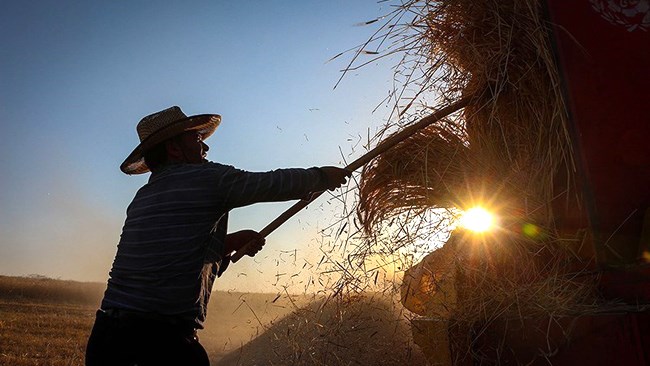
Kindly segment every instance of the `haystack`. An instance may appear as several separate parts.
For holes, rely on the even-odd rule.
[[[388,31],[375,39],[394,39],[392,52],[402,51],[406,54],[403,64],[420,66],[416,96],[434,95],[437,103],[472,95],[473,101],[461,114],[420,132],[366,166],[361,176],[358,215],[367,234],[372,237],[384,228],[386,223],[407,213],[410,218],[423,216],[435,209],[448,208],[463,210],[476,205],[484,206],[500,217],[499,230],[479,236],[456,230],[445,245],[405,272],[401,300],[408,309],[423,317],[416,321],[416,339],[430,349],[430,361],[445,364],[470,359],[490,359],[513,351],[517,346],[510,342],[515,324],[521,329],[529,321],[597,312],[602,305],[595,292],[595,276],[589,270],[594,254],[584,247],[586,229],[567,232],[557,230],[564,207],[580,204],[582,199],[575,187],[575,171],[559,77],[552,54],[548,25],[544,23],[542,1],[535,0],[471,1],[467,0],[413,0],[402,4],[384,28]],[[567,341],[569,331],[552,334],[550,325],[539,329],[539,337],[529,340],[528,348],[540,351],[514,357],[524,364],[550,353],[556,345]],[[488,355],[473,353],[480,338],[494,328],[503,342]],[[412,86],[414,78],[406,77],[404,90]],[[454,360],[444,349],[456,350]],[[403,22],[406,15],[413,15],[412,21]]]

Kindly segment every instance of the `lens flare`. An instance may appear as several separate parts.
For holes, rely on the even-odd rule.
[[[485,209],[481,207],[475,207],[468,210],[462,215],[460,223],[463,227],[467,229],[475,232],[480,233],[484,232],[490,229],[494,224],[494,218],[492,214]]]
[[[522,230],[523,234],[529,238],[533,239],[537,239],[541,234],[541,230],[538,226],[531,223],[527,223],[522,226]]]

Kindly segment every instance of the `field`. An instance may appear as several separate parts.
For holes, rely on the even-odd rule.
[[[206,328],[198,334],[214,365],[404,365],[424,365],[423,357],[412,344],[406,322],[392,302],[380,297],[365,296],[352,299],[340,300],[302,296],[216,292],[212,296]],[[94,320],[94,313],[100,301],[105,284],[65,281],[36,277],[25,278],[0,276],[0,365],[83,365],[86,341]]]

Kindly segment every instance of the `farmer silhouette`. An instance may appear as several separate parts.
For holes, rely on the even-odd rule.
[[[140,143],[120,166],[125,174],[140,174],[152,171],[148,182],[140,188],[129,206],[104,297],[88,342],[86,356],[86,365],[209,365],[208,357],[196,335],[196,329],[202,329],[214,280],[226,270],[230,262],[230,255],[245,246],[246,254],[253,257],[265,243],[264,237],[252,229],[227,234],[228,213],[231,209],[259,202],[282,201],[307,197],[310,193],[340,187],[350,175],[348,171],[334,167],[302,169],[280,169],[268,172],[249,172],[206,160],[207,146],[204,141],[215,131],[221,120],[220,115],[210,114],[187,116],[175,106],[142,118],[137,127]]]

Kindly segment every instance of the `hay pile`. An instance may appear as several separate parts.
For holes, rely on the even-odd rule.
[[[442,321],[442,329],[461,329],[464,336],[451,339],[459,353],[471,354],[470,345],[491,326],[517,320],[570,316],[599,311],[600,307],[595,291],[596,276],[587,270],[594,254],[584,250],[586,228],[575,228],[567,232],[558,230],[558,208],[582,202],[575,187],[575,172],[560,81],[551,50],[549,26],[543,22],[541,0],[478,1],[474,0],[412,0],[401,4],[369,44],[394,40],[385,53],[403,52],[405,56],[397,70],[405,84],[394,94],[403,97],[406,91],[416,89],[411,98],[434,94],[436,104],[470,95],[474,100],[462,112],[409,138],[365,167],[361,176],[357,213],[368,239],[366,246],[360,246],[349,256],[359,261],[373,252],[374,238],[387,229],[404,233],[392,246],[395,251],[407,242],[415,243],[427,226],[411,226],[435,209],[465,209],[479,204],[496,213],[501,220],[499,231],[479,237],[457,230],[444,247],[445,255],[435,252],[405,273],[401,300],[412,312]],[[417,99],[410,99],[399,112],[403,118],[389,126],[395,129],[427,112],[427,105],[414,112]]]
[[[366,294],[362,296],[336,296],[319,299],[270,325],[263,334],[221,360],[218,364],[231,365],[368,365],[421,365],[426,362],[423,355],[412,342],[408,325],[402,314],[403,309],[395,300],[376,294]]]
[[[476,96],[460,117],[432,127],[404,142],[366,167],[362,174],[359,212],[367,229],[408,207],[467,207],[478,201],[489,203],[506,212],[516,212],[542,226],[552,226],[551,202],[558,193],[554,181],[557,176],[572,177],[573,169],[570,140],[566,126],[566,114],[560,88],[559,78],[550,49],[547,26],[541,21],[541,2],[536,0],[476,1],[413,1],[404,5],[403,11],[418,14],[409,26],[417,42],[410,46],[418,52],[416,56],[429,60],[422,75],[436,75],[424,78],[421,88],[440,94],[438,101],[454,99],[460,94]],[[563,190],[573,189],[573,181],[561,185]]]

